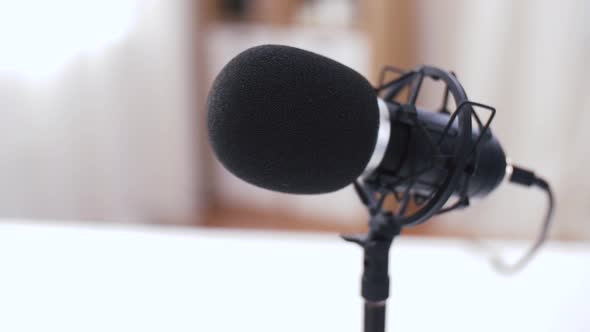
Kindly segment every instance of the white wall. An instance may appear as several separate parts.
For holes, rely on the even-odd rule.
[[[25,1],[21,5],[0,1],[0,18],[15,17],[12,21],[3,20],[0,36],[0,152],[0,217],[158,221],[183,221],[192,218],[198,207],[196,193],[198,168],[191,130],[195,128],[190,80],[188,1],[141,0],[111,1],[78,1],[56,0],[48,3]]]

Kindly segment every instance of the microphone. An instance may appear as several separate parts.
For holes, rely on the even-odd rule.
[[[405,227],[422,223],[432,216],[469,205],[471,198],[485,196],[494,190],[509,173],[509,181],[526,186],[536,186],[546,192],[549,204],[540,234],[531,248],[514,265],[495,258],[494,265],[499,271],[510,273],[519,270],[529,262],[547,238],[554,207],[554,199],[549,184],[532,172],[508,163],[503,149],[489,127],[495,115],[495,108],[470,101],[454,74],[432,66],[423,66],[409,72],[386,66],[379,86],[375,88],[361,75],[352,69],[318,54],[291,47],[278,45],[263,45],[246,50],[235,57],[223,68],[214,81],[207,101],[209,138],[215,154],[224,167],[239,178],[259,187],[290,194],[320,194],[338,190],[352,183],[359,196],[370,212],[369,229],[366,235],[344,236],[346,240],[360,244],[365,250],[362,294],[366,301],[366,330],[382,330],[384,318],[384,304],[389,292],[388,253],[392,240]],[[442,107],[435,112],[415,106],[423,82],[426,78],[442,82],[445,86]],[[390,195],[398,201],[397,206],[390,209],[383,204]],[[490,111],[487,121],[482,121],[475,108]],[[397,73],[397,78],[385,83],[383,78],[387,72]],[[453,98],[456,108],[454,112],[448,112],[448,97]],[[454,203],[448,204],[450,197],[455,197]]]
[[[467,136],[471,147],[482,132],[477,128],[461,135],[460,121],[449,122],[450,114],[429,112],[407,105],[379,99],[376,91],[364,77],[352,69],[326,57],[293,47],[274,45],[265,45],[248,49],[237,56],[225,66],[214,81],[208,100],[208,125],[210,142],[219,161],[233,174],[254,185],[274,191],[297,194],[319,194],[338,190],[350,184],[360,177],[366,181],[394,183],[428,166],[428,170],[416,177],[411,189],[412,194],[425,197],[444,181],[450,168],[457,168],[457,146]],[[498,186],[505,174],[506,160],[502,147],[488,129],[478,147],[476,157],[466,163],[455,178],[450,194],[459,195],[464,191],[468,197],[484,196]],[[409,188],[408,181],[402,181],[395,189],[402,192]],[[430,144],[432,140],[442,142],[437,153]],[[457,81],[458,94],[465,95]],[[423,128],[431,135],[422,135]],[[424,126],[415,126],[416,121]]]

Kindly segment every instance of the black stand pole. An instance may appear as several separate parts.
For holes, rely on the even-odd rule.
[[[381,302],[372,302],[366,301],[364,307],[364,332],[385,332],[385,325],[386,305],[385,301]]]
[[[368,234],[359,236],[343,236],[345,240],[359,244],[364,250],[364,269],[362,277],[361,294],[365,301],[364,310],[364,332],[385,332],[386,301],[389,295],[389,277],[388,272],[389,250],[394,237],[400,234],[401,228],[397,225],[391,222],[389,218],[380,213],[372,216],[369,223],[370,229]]]

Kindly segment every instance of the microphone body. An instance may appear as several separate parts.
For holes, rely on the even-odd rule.
[[[419,109],[409,109],[403,105],[385,103],[390,118],[390,135],[385,152],[381,161],[375,170],[367,170],[365,179],[371,180],[371,175],[379,175],[379,181],[384,181],[388,183],[395,183],[402,179],[419,173],[412,188],[414,193],[425,196],[434,191],[447,174],[448,170],[453,165],[448,165],[448,160],[445,156],[452,156],[457,145],[458,134],[456,121],[449,127],[443,140],[443,134],[449,121],[450,115],[444,113],[427,111]],[[488,194],[500,184],[505,175],[506,165],[506,158],[503,150],[499,142],[488,129],[474,154],[474,158],[468,164],[453,193],[460,196],[462,190],[466,190],[467,197],[482,197]],[[474,126],[472,130],[472,142],[475,142],[481,133],[478,127]],[[424,135],[419,127],[414,125],[415,121],[412,117],[421,122],[430,135]],[[442,139],[439,148],[443,156],[437,156],[432,144],[438,144]],[[397,188],[400,192],[405,190],[404,182]]]

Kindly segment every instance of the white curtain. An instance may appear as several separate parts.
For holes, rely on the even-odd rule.
[[[195,118],[193,114],[189,59],[190,50],[189,1],[142,0],[74,1],[63,0],[41,1],[0,1],[0,143],[0,217],[180,222],[189,221],[198,210],[196,145],[192,143]]]
[[[463,0],[441,1],[421,0],[419,4],[420,40],[420,58],[416,62],[425,62],[455,70],[471,99],[495,106],[497,110],[497,116],[493,124],[493,129],[514,162],[533,169],[547,178],[554,187],[557,198],[557,210],[554,235],[563,238],[590,239],[590,224],[587,220],[590,213],[590,150],[590,132],[586,127],[590,119],[590,62],[590,2],[582,0],[561,1],[543,0],[513,1],[480,1]],[[545,206],[544,195],[505,184],[485,200],[478,202],[464,212],[449,215],[446,222],[440,223],[439,227],[459,227],[479,232],[507,235],[531,236],[538,228]]]

